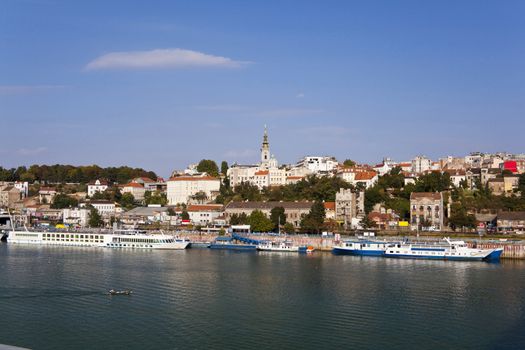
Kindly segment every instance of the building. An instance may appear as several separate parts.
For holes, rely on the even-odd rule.
[[[168,212],[168,208],[160,205],[150,205],[147,207],[137,207],[130,210],[119,215],[119,217],[122,224],[127,227],[135,227],[138,225],[146,225],[154,223],[164,223],[166,224],[170,222],[171,218]]]
[[[334,171],[338,166],[338,162],[335,157],[323,156],[306,156],[297,163],[296,167],[303,168],[307,169],[309,173],[317,174],[322,173],[330,173]]]
[[[23,199],[23,193],[19,189],[14,186],[5,186],[0,188],[0,207],[9,208],[13,208],[16,202],[17,202]]]
[[[324,202],[325,214],[325,219],[328,220],[335,220],[336,217],[335,212],[335,202]]]
[[[336,193],[335,204],[335,220],[341,225],[347,229],[350,228],[357,228],[361,219],[365,216],[364,203],[364,191],[355,191],[351,189],[341,189]]]
[[[525,211],[516,211],[512,212],[502,211],[497,214],[497,227],[498,231],[503,232],[516,231],[521,233],[525,233]]]
[[[499,196],[505,194],[505,183],[503,178],[493,178],[488,180],[487,185],[488,189],[490,190],[492,194]]]
[[[428,229],[439,230],[443,229],[444,212],[443,205],[443,194],[440,192],[412,192],[410,198],[410,221],[412,230],[427,228]]]
[[[257,186],[260,189],[270,186],[286,185],[286,178],[290,175],[285,168],[279,168],[276,158],[270,154],[270,147],[268,139],[268,134],[265,126],[262,145],[261,146],[260,163],[256,165],[243,165],[233,164],[228,170],[227,175],[229,178],[231,187],[235,187],[243,183],[250,183]]]
[[[419,174],[432,170],[433,164],[432,160],[424,156],[417,156],[412,160],[411,165],[411,169],[412,173]]]
[[[107,190],[109,186],[109,184],[106,180],[102,180],[98,179],[97,180],[90,182],[87,187],[88,195],[90,197],[92,197],[95,193],[99,192],[103,192]]]
[[[71,225],[85,227],[88,225],[90,210],[86,208],[65,208],[67,209],[62,209],[62,213],[63,223]]]
[[[19,189],[22,194],[23,198],[24,198],[28,197],[29,193],[29,186],[27,181],[17,181],[14,183],[14,187],[18,189]]]
[[[92,200],[86,203],[82,203],[78,206],[82,208],[89,204],[93,206],[99,213],[103,217],[107,218],[116,214],[117,214],[120,209],[120,206],[118,211],[117,207],[114,202],[103,200]]]
[[[193,197],[199,193],[203,196],[205,201],[213,201],[219,192],[220,186],[220,179],[205,175],[198,176],[185,176],[173,177],[168,180],[167,187],[167,197],[169,205],[186,204],[192,201]]]
[[[222,217],[224,210],[223,205],[219,204],[208,204],[206,205],[188,205],[187,210],[191,223],[195,225],[208,226],[206,225],[214,224],[218,219]]]
[[[379,177],[377,172],[368,167],[351,167],[347,168],[340,168],[337,172],[336,176],[355,186],[361,185],[365,187],[363,188],[368,188],[372,186],[377,182]]]
[[[127,193],[128,193],[132,194],[135,200],[135,201],[139,201],[139,202],[144,200],[145,191],[144,185],[136,182],[130,182],[130,183],[123,185],[121,190],[122,194]]]
[[[467,184],[467,178],[466,171],[461,169],[448,169],[444,171],[449,174],[451,182],[454,186],[459,188],[463,185],[461,184]]]
[[[243,213],[249,216],[253,210],[259,210],[265,214],[269,218],[272,209],[276,207],[283,207],[285,211],[286,222],[292,224],[296,227],[299,227],[302,217],[310,212],[313,202],[282,202],[273,201],[269,202],[230,202],[225,208],[225,217],[228,223],[233,214],[239,215]]]
[[[57,193],[56,189],[52,187],[41,187],[39,191],[39,202],[45,204],[54,202],[53,201],[53,200]]]

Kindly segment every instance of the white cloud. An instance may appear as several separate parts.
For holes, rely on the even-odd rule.
[[[58,89],[61,89],[65,87],[64,85],[0,85],[0,95],[17,94],[22,94],[43,91]]]
[[[302,92],[299,92],[296,96],[296,98],[304,98],[305,96],[306,95]]]
[[[35,148],[22,148],[17,150],[16,153],[23,156],[32,156],[41,154],[46,152],[48,148],[44,147],[37,147]]]
[[[113,52],[101,56],[88,63],[84,69],[89,70],[116,69],[145,69],[152,68],[156,69],[163,68],[181,68],[204,67],[231,68],[240,68],[250,62],[236,61],[226,57],[211,55],[195,51],[176,48],[174,49],[158,49],[147,51]]]

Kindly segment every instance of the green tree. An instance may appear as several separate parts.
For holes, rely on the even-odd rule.
[[[219,173],[219,170],[217,165],[214,160],[203,159],[198,163],[197,167],[197,171],[200,172],[205,172],[209,175],[214,177],[218,177]]]
[[[326,213],[324,205],[322,201],[316,201],[312,206],[309,213],[302,218],[301,223],[301,229],[306,232],[313,232],[320,233],[323,227]]]
[[[248,224],[248,217],[244,212],[239,214],[235,213],[231,215],[229,222],[230,222],[230,225],[243,225]]]
[[[356,162],[350,159],[346,159],[343,163],[344,166],[347,167],[352,167],[356,165]]]
[[[121,196],[121,198],[119,204],[124,208],[128,210],[134,208],[135,206],[135,199],[133,195],[131,193],[127,192]]]
[[[91,227],[100,227],[103,225],[103,221],[101,216],[96,208],[92,207],[91,208],[89,216],[88,225]]]
[[[270,214],[270,219],[274,225],[274,230],[279,230],[279,225],[283,225],[286,224],[286,218],[285,211],[284,207],[280,206],[271,209]]]
[[[181,214],[181,219],[184,220],[188,220],[190,219],[189,212],[188,214],[187,210],[183,210]]]
[[[365,229],[371,228],[375,227],[375,222],[368,217],[368,215],[366,215],[361,219],[360,224],[360,226]]]
[[[258,210],[253,210],[255,211],[252,211],[248,218],[248,223],[251,227],[251,230],[255,232],[268,232],[272,230],[274,226],[273,222],[269,219],[266,216],[262,211]]]
[[[159,204],[163,206],[167,204],[167,202],[168,202],[166,193],[160,193],[156,191],[152,193],[151,191],[146,191],[144,196],[146,205],[155,204]]]
[[[227,172],[229,167],[227,162],[226,161],[222,161],[221,164],[221,175],[222,173],[225,177],[227,174]]]
[[[464,228],[472,229],[476,227],[476,220],[474,215],[469,214],[463,205],[459,202],[451,203],[451,214],[448,219],[448,223],[450,227],[454,231],[459,228],[462,232]]]
[[[208,198],[205,192],[201,191],[198,192],[192,196],[192,199],[202,204]]]
[[[54,197],[53,202],[51,205],[51,208],[56,209],[60,209],[72,207],[76,207],[78,204],[78,200],[67,195],[62,193],[59,193]]]
[[[176,216],[176,214],[173,208],[169,207],[167,210],[168,215],[171,216]]]
[[[291,223],[286,223],[284,226],[282,231],[288,234],[296,233],[295,232],[295,228],[293,224]]]

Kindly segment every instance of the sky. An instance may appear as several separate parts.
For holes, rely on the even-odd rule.
[[[271,151],[281,163],[294,163],[306,155],[330,155],[342,160],[350,158],[360,162],[377,163],[385,156],[402,162],[420,154],[435,158],[450,155],[462,156],[473,151],[525,153],[525,1],[489,1],[408,1],[404,0],[338,1],[277,0],[253,1],[110,1],[0,0],[0,167],[36,164],[59,164],[143,167],[164,176],[204,158],[245,164],[258,162],[263,130],[267,124]]]

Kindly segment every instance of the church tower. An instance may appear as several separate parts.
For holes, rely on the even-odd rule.
[[[268,168],[268,163],[270,160],[270,150],[266,125],[265,124],[263,140],[261,150],[261,167],[264,168]]]

